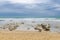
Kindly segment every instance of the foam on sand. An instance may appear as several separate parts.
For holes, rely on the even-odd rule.
[[[20,26],[16,28],[16,30],[23,30],[23,31],[36,31],[34,28],[37,24],[45,23],[46,25],[47,23],[50,24],[51,28],[50,28],[51,30],[49,30],[53,32],[53,31],[57,31],[60,32],[59,30],[60,30],[60,28],[59,28],[60,25],[59,24],[60,24],[60,19],[56,19],[56,18],[0,18],[0,20],[4,20],[4,21],[0,21],[0,30],[2,26],[4,27],[4,25],[9,24],[10,25],[9,23],[13,23],[14,24],[17,23]],[[58,25],[58,28],[55,28]],[[14,26],[16,26],[14,25]],[[7,28],[6,28],[7,29]],[[59,28],[59,29],[58,28]],[[57,30],[58,29],[58,30]]]

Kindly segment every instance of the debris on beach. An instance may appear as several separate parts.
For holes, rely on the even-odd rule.
[[[38,32],[45,31],[50,31],[50,24],[37,24],[35,28],[33,29],[38,30],[40,31]]]

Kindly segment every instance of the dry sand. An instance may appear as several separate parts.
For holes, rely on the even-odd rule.
[[[58,33],[45,32],[34,32],[28,31],[30,32],[22,31],[8,31],[4,30],[6,31],[0,31],[0,40],[60,40],[60,34]]]

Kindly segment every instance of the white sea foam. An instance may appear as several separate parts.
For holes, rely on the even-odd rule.
[[[0,25],[3,25],[10,22],[11,19],[13,22],[21,22],[19,23],[24,22],[24,25],[20,25],[16,30],[23,30],[26,31],[24,30],[28,31],[26,30],[31,31],[35,31],[34,28],[37,23],[38,24],[45,23],[49,23],[51,26],[51,31],[59,31],[60,29],[60,19],[54,18],[0,18],[1,22],[0,20]],[[57,24],[59,28],[58,29],[54,27],[56,26]],[[33,25],[34,27],[32,27]],[[32,23],[33,22],[35,23]],[[29,29],[28,30],[28,28],[29,28]]]

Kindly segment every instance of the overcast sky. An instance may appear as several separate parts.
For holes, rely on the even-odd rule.
[[[29,17],[27,16],[35,17],[33,16],[38,17],[60,17],[60,0],[0,0],[0,16],[24,16]]]

